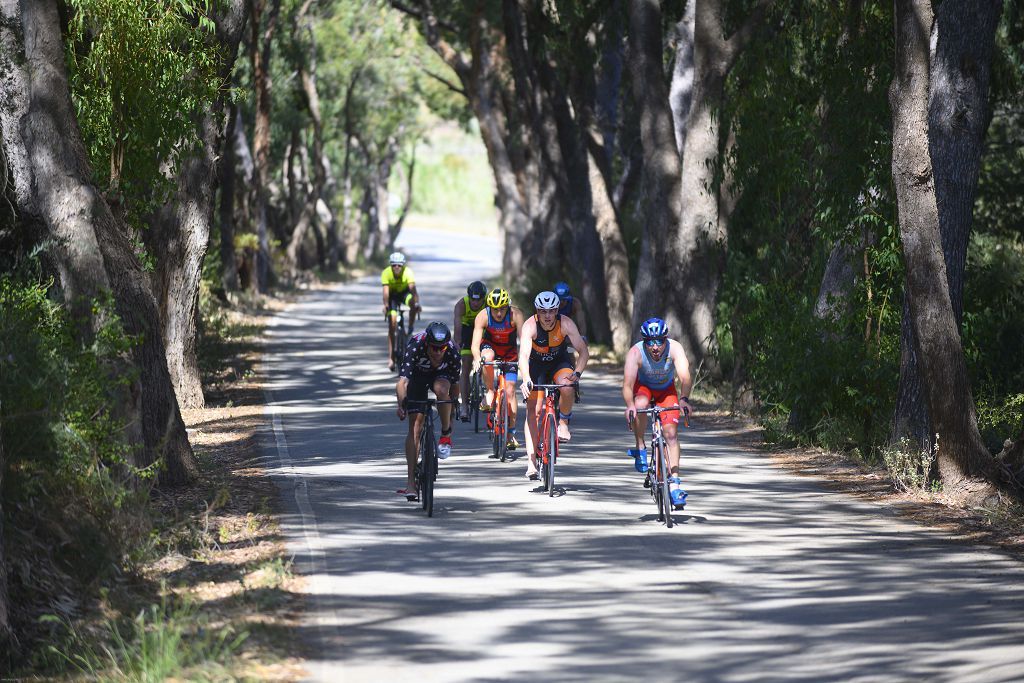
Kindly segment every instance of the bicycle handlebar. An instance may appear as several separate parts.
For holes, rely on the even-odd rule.
[[[631,417],[628,421],[629,428],[632,428],[633,422],[633,415],[640,414],[646,414],[658,417],[661,413],[674,411],[683,413],[683,421],[684,427],[689,428],[689,412],[683,411],[681,405],[663,407],[659,406],[654,406],[643,409],[633,409]]]
[[[451,404],[458,404],[458,399],[439,400],[435,399],[413,400],[406,398],[403,402],[403,406],[413,405],[432,406]]]

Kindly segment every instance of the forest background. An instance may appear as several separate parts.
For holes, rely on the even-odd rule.
[[[590,340],[621,356],[635,340],[639,320],[663,315],[696,368],[702,395],[757,416],[768,442],[815,444],[888,469],[897,485],[931,490],[963,505],[1015,504],[1024,467],[1024,20],[1018,3],[843,0],[452,0],[76,0],[30,3],[0,0],[0,621],[6,665],[62,666],[40,649],[58,628],[40,614],[70,619],[110,578],[143,562],[152,487],[188,486],[200,473],[179,411],[201,407],[224,312],[301,282],[383,265],[407,219],[416,212],[474,228],[496,225],[504,247],[502,281],[526,309],[537,290],[566,279],[586,307]]]

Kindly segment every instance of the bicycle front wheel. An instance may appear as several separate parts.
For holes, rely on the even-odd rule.
[[[547,450],[548,462],[546,468],[547,469],[546,484],[549,497],[554,495],[555,469],[558,451],[557,421],[554,415],[548,415],[547,420]]]
[[[402,324],[402,320],[400,319],[396,328],[394,340],[393,356],[396,371],[399,371],[404,360],[404,355],[407,342],[407,336]]]
[[[501,462],[505,462],[507,458],[507,443],[509,430],[508,409],[508,405],[507,398],[504,394],[504,390],[502,387],[502,395],[499,399],[498,406],[498,415],[496,424],[501,434],[496,438],[497,444],[497,453]]]
[[[658,449],[659,467],[662,474],[660,484],[662,506],[664,511],[664,517],[667,528],[672,528],[673,524],[673,520],[672,516],[673,506],[670,492],[669,481],[670,473],[668,468],[667,455],[663,444],[659,444]]]
[[[474,432],[479,434],[480,428],[480,409],[479,407],[482,396],[482,385],[480,377],[478,373],[474,373],[471,379],[470,398],[469,400],[470,404],[469,408],[471,412],[471,418],[474,424]]]
[[[420,496],[422,508],[427,512],[428,516],[432,516],[433,506],[433,492],[435,475],[436,459],[435,445],[432,430],[425,426],[421,434],[420,463]]]

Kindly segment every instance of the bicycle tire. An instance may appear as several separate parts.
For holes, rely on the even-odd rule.
[[[546,481],[547,489],[549,497],[552,497],[554,493],[555,469],[555,465],[557,460],[558,448],[557,419],[552,415],[547,415],[548,427],[548,465],[547,463],[548,474]]]
[[[659,456],[663,475],[661,485],[661,495],[665,521],[667,528],[673,528],[673,519],[672,515],[673,507],[669,484],[670,472],[668,466],[667,457],[664,444],[659,444]]]
[[[653,501],[656,506],[658,513],[658,521],[661,522],[665,521],[664,514],[664,508],[662,500],[663,496],[662,486],[664,478],[661,472],[661,467],[660,446],[656,438],[652,444],[649,471],[653,476],[650,489]]]
[[[501,462],[506,462],[507,458],[507,443],[509,430],[508,421],[508,403],[507,398],[504,394],[504,387],[499,387],[502,394],[498,402],[498,417],[496,424],[500,426],[500,435],[498,439],[498,455]]]
[[[492,444],[492,458],[500,458],[500,441],[498,413],[497,408],[490,413],[490,421],[489,434]]]
[[[471,412],[471,418],[474,424],[474,432],[479,434],[480,428],[480,401],[482,397],[482,392],[481,381],[478,373],[474,373],[471,378],[470,397],[470,404],[469,408]]]
[[[428,422],[423,428],[421,435],[421,460],[420,465],[421,469],[420,494],[422,508],[426,511],[428,516],[432,516],[433,504],[433,495],[434,473],[435,464],[433,460],[435,455],[433,437],[433,432]],[[425,421],[430,418],[426,415]]]
[[[393,357],[395,364],[395,370],[400,372],[401,366],[404,361],[405,348],[407,343],[407,336],[404,328],[402,319],[400,317],[396,326],[393,353]]]

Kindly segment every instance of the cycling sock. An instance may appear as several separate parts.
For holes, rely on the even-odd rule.
[[[441,431],[441,435],[442,437],[449,436],[452,434],[453,429],[450,425],[447,431],[443,430]]]
[[[560,409],[558,412],[558,416],[560,420],[564,420],[568,423],[571,419],[572,415],[572,411],[571,411],[567,414],[562,413]]]

